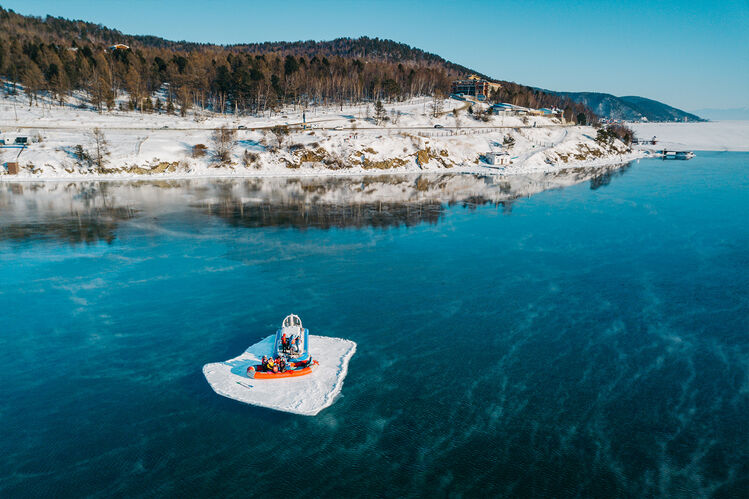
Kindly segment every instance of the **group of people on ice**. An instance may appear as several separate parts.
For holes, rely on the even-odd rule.
[[[284,358],[280,356],[272,357],[268,357],[264,355],[261,361],[261,365],[263,369],[269,372],[282,372],[286,371],[287,366],[286,362]]]
[[[284,353],[300,353],[301,350],[300,345],[300,335],[295,335],[287,337],[285,332],[283,333],[281,339],[281,348]]]
[[[270,372],[284,372],[289,368],[294,366],[289,366],[285,358],[281,354],[274,357],[262,356],[261,365],[262,370]],[[281,351],[285,354],[301,353],[301,341],[299,335],[294,335],[288,336],[284,333],[281,338]]]

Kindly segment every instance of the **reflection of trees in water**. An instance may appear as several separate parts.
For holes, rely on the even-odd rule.
[[[357,177],[338,177],[264,178],[167,181],[40,183],[0,185],[0,240],[55,239],[74,243],[114,242],[120,223],[138,216],[141,211],[148,214],[175,213],[186,215],[209,214],[237,227],[346,228],[376,227],[382,228],[439,223],[448,208],[459,206],[471,210],[484,206],[499,207],[503,213],[511,213],[515,201],[549,189],[557,189],[587,181],[593,190],[605,185],[629,169],[627,165],[614,167],[570,168],[549,174],[505,177],[452,174],[434,175],[388,175]]]
[[[0,240],[11,240],[54,239],[74,244],[83,243],[90,244],[102,241],[112,243],[116,238],[116,232],[121,222],[133,218],[137,212],[129,206],[117,206],[113,196],[108,193],[107,183],[95,182],[97,183],[72,183],[55,185],[55,190],[59,189],[61,196],[66,195],[70,198],[69,209],[65,212],[55,211],[51,214],[43,213],[37,220],[0,223]],[[10,184],[10,192],[12,196],[32,195],[42,192],[48,192],[50,188],[47,184]]]
[[[418,225],[423,223],[438,224],[447,207],[460,206],[471,209],[487,205],[502,207],[503,212],[510,213],[513,200],[522,196],[514,193],[510,182],[497,181],[497,177],[465,176],[460,180],[470,179],[469,184],[484,190],[488,189],[504,199],[499,200],[478,194],[470,194],[465,191],[465,182],[458,186],[452,185],[459,176],[452,174],[436,175],[435,174],[414,176],[379,175],[356,178],[348,177],[275,179],[275,189],[267,191],[268,181],[263,179],[250,179],[241,181],[241,193],[253,201],[237,200],[237,183],[222,183],[216,190],[218,200],[197,205],[205,212],[221,218],[236,226],[251,227],[264,227],[269,226],[303,228],[312,227],[319,228],[372,227],[381,228]],[[346,198],[348,202],[331,202],[331,198]],[[405,200],[392,200],[400,195]]]
[[[593,190],[609,185],[612,180],[617,177],[621,176],[632,167],[632,163],[628,163],[616,169],[606,169],[601,175],[597,175],[590,179],[590,189]]]
[[[512,207],[516,199],[523,196],[517,195],[512,196],[508,196],[508,199],[499,201],[480,196],[470,196],[459,202],[452,201],[447,203],[447,206],[452,207],[457,205],[470,210],[475,210],[482,206],[486,206],[501,207],[502,213],[509,214],[512,212]]]
[[[18,223],[7,225],[0,225],[0,240],[56,239],[74,244],[81,243],[91,244],[101,241],[112,243],[116,238],[116,231],[122,221],[133,218],[135,212],[128,208],[114,208],[105,210],[97,208],[85,211],[76,211],[43,223]]]
[[[309,227],[324,229],[354,227],[352,228],[373,227],[380,228],[417,225],[423,223],[437,224],[444,212],[443,204],[438,202],[430,202],[414,204],[384,202],[352,204],[309,204],[305,203],[293,204],[252,203],[247,204],[238,201],[226,203],[208,204],[205,208],[208,213],[220,217],[235,226],[250,227],[291,227],[303,229]]]
[[[384,186],[399,186],[416,193],[423,189],[423,180],[420,176],[413,180],[384,175],[358,178],[347,177],[274,179],[274,185],[263,179],[248,179],[240,183],[243,196],[253,198],[250,202],[237,199],[237,184],[224,184],[218,188],[218,202],[202,203],[203,211],[221,218],[236,226],[251,227],[338,228],[345,228],[414,226],[423,223],[437,224],[444,212],[443,204],[438,200],[420,199],[409,202],[402,202],[376,198]],[[351,202],[336,202],[329,199],[331,195],[345,198],[350,194]],[[433,181],[438,183],[442,176],[436,176]]]

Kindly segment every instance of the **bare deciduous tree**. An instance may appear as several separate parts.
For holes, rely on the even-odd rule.
[[[37,98],[37,94],[44,88],[45,80],[44,76],[38,66],[34,62],[30,62],[28,66],[22,74],[22,80],[24,87],[24,89],[29,99],[29,106],[32,106],[33,100]]]
[[[258,162],[259,155],[255,153],[250,152],[249,150],[245,150],[242,157],[242,164],[247,168],[254,165],[258,169],[260,168],[260,164]]]
[[[433,92],[432,107],[432,116],[437,117],[442,114],[443,106],[443,94],[438,91]]]
[[[177,89],[177,97],[180,108],[180,116],[185,117],[192,104],[190,89],[186,86],[182,86]]]
[[[197,144],[192,147],[192,149],[191,154],[193,158],[199,158],[205,156],[207,148],[204,144]]]
[[[277,125],[277,126],[272,127],[270,131],[274,135],[276,143],[276,148],[281,148],[285,137],[289,134],[289,130],[288,126]]]
[[[108,144],[103,131],[97,127],[92,130],[91,138],[92,150],[90,154],[92,162],[99,168],[102,168],[106,162],[106,156],[109,155]]]
[[[224,124],[221,128],[214,130],[212,137],[212,141],[214,149],[214,156],[217,162],[226,162],[230,160],[232,150],[234,146],[234,141],[236,137],[236,130],[232,128],[227,128]]]

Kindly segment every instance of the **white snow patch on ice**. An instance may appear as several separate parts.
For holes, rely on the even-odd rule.
[[[306,415],[314,415],[333,404],[341,391],[344,379],[347,374],[349,361],[356,351],[356,343],[346,339],[310,335],[310,352],[313,359],[318,360],[319,364],[310,375],[292,378],[270,379],[249,379],[246,374],[247,366],[259,364],[263,355],[270,355],[273,346],[274,334],[250,347],[238,357],[222,362],[206,364],[203,368],[203,373],[214,391],[220,395],[249,404],[285,412]]]

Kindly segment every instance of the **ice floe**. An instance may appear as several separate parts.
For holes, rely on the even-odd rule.
[[[246,371],[248,366],[259,364],[263,355],[268,355],[272,352],[275,335],[271,335],[250,347],[238,357],[222,362],[206,364],[203,368],[203,372],[208,382],[217,394],[249,404],[276,410],[303,415],[314,415],[333,404],[341,391],[344,379],[347,374],[349,361],[356,351],[356,343],[346,339],[310,335],[310,352],[319,365],[311,374],[299,377],[276,379],[252,379],[247,377]]]

